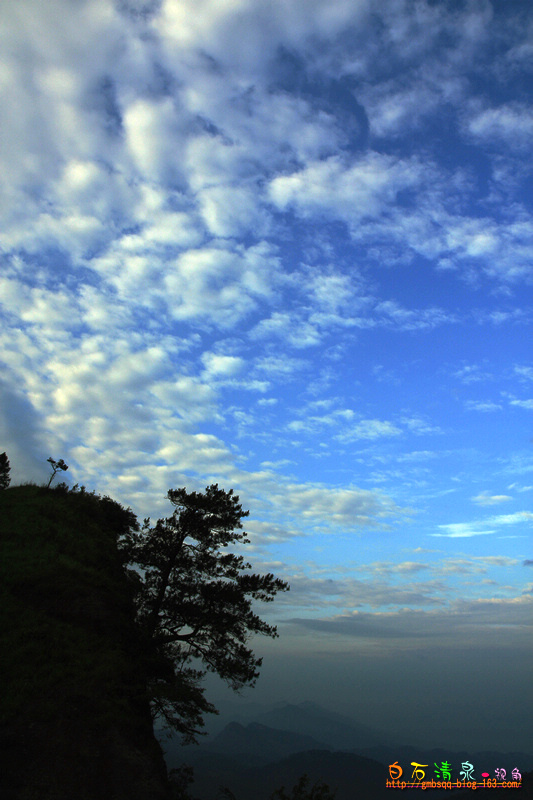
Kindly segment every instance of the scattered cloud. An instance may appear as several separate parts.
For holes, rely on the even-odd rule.
[[[468,124],[468,130],[474,136],[491,143],[498,139],[503,141],[509,148],[521,150],[530,147],[531,136],[533,132],[533,115],[529,107],[518,103],[502,105],[497,108],[489,108],[479,111],[473,115]]]
[[[355,611],[323,619],[297,617],[290,622],[318,633],[325,633],[360,639],[366,638],[391,640],[400,644],[403,639],[406,646],[429,638],[435,646],[448,647],[452,641],[473,647],[484,646],[488,632],[493,631],[496,635],[491,637],[492,646],[507,646],[510,631],[517,626],[523,626],[524,632],[531,627],[531,614],[533,599],[529,597],[506,598],[482,599],[469,601],[457,600],[448,607],[440,609],[421,610],[402,609],[391,611],[373,612]]]
[[[438,525],[439,529],[448,532],[444,533],[432,533],[431,536],[453,538],[468,538],[476,536],[493,534],[497,531],[495,529],[489,530],[476,530],[476,524],[471,525],[467,523],[452,523],[454,524]]]
[[[437,526],[446,533],[434,533],[429,535],[452,538],[467,538],[475,536],[486,535],[498,533],[498,528],[502,526],[529,523],[533,522],[533,513],[526,511],[522,511],[509,514],[492,516],[484,520],[480,520],[469,523],[455,523]],[[482,506],[488,504],[481,502]]]
[[[489,413],[501,410],[503,408],[500,404],[490,400],[485,401],[465,401],[465,407],[469,410],[479,411],[485,413]]]
[[[527,381],[533,381],[533,367],[527,366],[523,366],[515,365],[514,369],[515,373],[519,375],[522,378]]]
[[[478,505],[485,506],[497,505],[506,502],[510,501],[514,498],[508,495],[492,495],[486,491],[480,493],[474,497],[472,497],[472,502]]]
[[[510,405],[531,410],[533,410],[533,399],[521,400],[515,399],[509,401]]]

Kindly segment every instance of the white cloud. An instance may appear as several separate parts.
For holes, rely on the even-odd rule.
[[[488,519],[489,524],[508,525],[512,525],[514,524],[533,521],[533,513],[526,511],[522,511],[509,514],[492,517]]]
[[[229,328],[257,307],[257,299],[268,300],[272,297],[278,261],[268,245],[260,243],[245,250],[240,246],[234,251],[221,247],[208,247],[188,251],[180,256],[168,267],[162,281],[164,298],[173,317],[181,321],[199,318],[215,323],[222,328]]]
[[[529,485],[530,486],[525,486],[514,483],[513,483],[507,488],[512,489],[514,489],[519,492],[524,492],[533,490],[533,486]]]
[[[512,500],[513,498],[508,495],[491,495],[489,492],[485,491],[472,498],[472,502],[482,506],[488,506],[495,505]]]
[[[491,400],[485,401],[465,401],[465,407],[469,410],[473,410],[482,412],[489,413],[497,411],[502,410],[502,406],[499,404]]]
[[[205,366],[205,370],[207,381],[211,378],[218,379],[232,377],[238,374],[243,370],[245,363],[242,358],[234,356],[220,355],[210,352],[204,352],[201,357]]]
[[[526,366],[520,365],[515,365],[514,370],[517,375],[524,379],[533,381],[533,367]]]
[[[509,401],[510,405],[519,407],[524,408],[529,410],[533,410],[533,399],[521,400],[514,399]]]
[[[451,323],[456,321],[455,315],[440,308],[414,309],[407,309],[403,307],[396,301],[387,300],[379,303],[376,307],[375,311],[378,322],[385,325],[392,325],[396,327],[400,330],[417,330],[430,329],[446,323]]]
[[[486,363],[482,365],[478,364],[465,364],[458,370],[454,372],[454,377],[458,378],[463,383],[467,384],[475,382],[479,382],[493,380],[493,375],[487,371],[487,365]]]
[[[390,422],[377,419],[362,419],[352,427],[348,427],[345,433],[341,434],[337,437],[343,441],[350,441],[360,439],[365,439],[372,440],[384,437],[393,437],[401,435],[402,431],[397,426]]]
[[[227,68],[246,72],[255,76],[264,68],[280,44],[290,48],[303,46],[308,38],[315,37],[326,40],[334,36],[345,26],[357,22],[369,7],[367,0],[334,0],[326,4],[319,0],[310,0],[304,7],[298,3],[279,0],[235,0],[221,4],[215,0],[202,0],[199,6],[190,0],[165,0],[153,26],[165,41],[169,58],[175,57],[174,53],[196,49],[208,53]]]
[[[327,527],[330,521],[348,528],[382,525],[385,519],[396,516],[401,511],[390,500],[376,492],[358,489],[333,489],[318,485],[307,485],[287,484],[284,494],[284,499],[290,512],[296,512],[306,519],[314,519]]]
[[[401,89],[392,81],[375,87],[369,87],[363,91],[361,97],[365,104],[369,118],[371,132],[380,137],[388,137],[405,136],[406,131],[415,129],[421,125],[424,117],[433,113],[443,98],[440,93],[433,88],[420,82],[407,89]]]
[[[443,432],[439,427],[432,424],[420,417],[410,416],[412,417],[402,417],[401,420],[402,424],[406,426],[409,431],[418,435],[435,434],[439,434]]]
[[[167,409],[171,409],[189,424],[198,422],[202,420],[219,418],[216,400],[217,396],[213,387],[199,379],[191,376],[184,375],[173,379],[153,383],[150,392],[163,403]]]
[[[246,521],[245,527],[246,531],[249,535],[251,547],[258,546],[263,547],[267,544],[286,541],[297,536],[301,536],[301,531],[292,529],[286,526],[276,524],[274,523],[250,519]]]
[[[309,163],[304,169],[289,175],[274,178],[270,183],[269,194],[274,204],[280,209],[293,208],[304,216],[315,216],[338,217],[353,226],[365,218],[381,216],[385,208],[394,202],[399,191],[419,184],[422,178],[421,165],[414,161],[403,160],[375,153],[370,153],[350,164],[335,156],[322,161]]]
[[[314,299],[314,304],[318,304],[321,308],[336,312],[344,308],[348,305],[360,304],[365,302],[362,298],[358,297],[356,289],[353,285],[351,276],[335,273],[318,273],[310,269],[310,276],[311,281],[308,290]]]
[[[305,360],[286,355],[278,356],[274,355],[262,356],[255,360],[255,369],[261,373],[265,373],[269,376],[274,377],[281,377],[285,380],[305,369],[307,365]]]
[[[490,517],[484,520],[478,520],[471,523],[457,523],[441,525],[437,527],[445,533],[433,533],[428,535],[439,537],[458,538],[467,538],[475,536],[486,535],[497,533],[497,527],[502,526],[513,525],[523,523],[529,523],[533,520],[533,516],[532,512],[523,511],[505,515],[498,515]]]
[[[531,139],[533,132],[533,115],[529,107],[517,103],[515,104],[502,106],[498,108],[491,108],[479,111],[472,116],[468,123],[469,132],[477,137],[488,140],[503,139],[508,147],[517,148],[530,147]]]
[[[270,226],[267,214],[258,207],[257,189],[232,186],[216,186],[201,191],[198,196],[202,215],[208,229],[214,236],[229,237],[242,235],[253,229],[259,235],[265,235],[268,231]]]
[[[123,121],[127,151],[131,158],[136,172],[146,180],[165,186],[184,182],[182,149],[184,145],[183,115],[177,103],[168,98],[139,98],[134,100],[124,109]]]
[[[321,334],[317,327],[302,319],[300,315],[287,312],[274,311],[269,318],[262,319],[252,332],[251,336],[258,339],[273,338],[281,339],[298,349],[302,349],[315,346],[319,344],[321,340]]]
[[[436,537],[459,538],[469,538],[474,536],[494,534],[497,531],[493,530],[478,530],[476,522],[472,524],[466,523],[454,523],[452,524],[440,525],[438,526],[440,530],[447,531],[444,533],[432,533],[428,535]]]

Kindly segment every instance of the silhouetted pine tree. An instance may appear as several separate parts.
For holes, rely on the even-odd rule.
[[[10,481],[10,465],[7,456],[6,452],[0,454],[0,489],[5,489],[9,487]]]

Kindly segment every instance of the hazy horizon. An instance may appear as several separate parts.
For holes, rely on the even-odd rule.
[[[370,654],[362,658],[359,651],[311,663],[311,656],[275,653],[276,643],[269,644],[261,676],[255,688],[243,691],[241,698],[235,695],[213,676],[206,678],[207,696],[221,712],[219,717],[206,716],[206,729],[218,731],[250,706],[310,702],[366,725],[398,745],[411,745],[425,749],[440,747],[467,753],[485,750],[504,752],[519,751],[533,754],[533,737],[529,723],[532,696],[529,688],[524,694],[523,687],[527,686],[530,665],[526,654],[518,677],[516,665],[491,670],[488,664],[490,654],[473,650],[458,660],[455,653],[433,653],[428,650],[413,658],[405,651],[397,653],[396,670],[385,657],[375,661]],[[509,675],[514,675],[515,685],[509,686]]]

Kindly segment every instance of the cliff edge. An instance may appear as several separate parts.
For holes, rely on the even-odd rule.
[[[118,536],[137,523],[135,516],[111,499],[62,487],[51,489],[30,485],[0,490],[0,668],[4,685],[0,705],[0,797],[10,800],[169,800],[166,770],[160,746],[154,737],[143,665],[142,649],[135,628],[131,591],[117,549]]]

